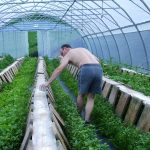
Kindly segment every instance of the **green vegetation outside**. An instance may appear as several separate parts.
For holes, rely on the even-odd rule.
[[[28,32],[28,36],[29,48],[29,56],[32,57],[38,57],[38,53],[37,42],[37,32]]]

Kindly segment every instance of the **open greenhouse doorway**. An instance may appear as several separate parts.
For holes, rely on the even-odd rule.
[[[37,42],[37,32],[28,32],[28,36],[29,50],[29,56],[32,57],[38,57],[38,53]]]

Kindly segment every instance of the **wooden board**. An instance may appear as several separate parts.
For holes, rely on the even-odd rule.
[[[4,74],[2,74],[0,75],[3,82],[7,83],[7,79],[6,81]]]
[[[53,119],[53,121],[54,121],[58,130],[65,142],[67,146],[71,149],[71,148],[67,139],[64,133],[63,132],[63,131],[60,126],[57,120],[57,119],[53,113],[53,117],[52,115]]]
[[[61,140],[58,140],[56,141],[58,150],[64,150],[63,146],[60,141]]]
[[[63,120],[55,109],[52,104],[49,104],[51,110],[56,117],[63,126],[65,125],[65,124]]]
[[[57,139],[58,138],[60,140],[64,150],[67,150],[67,148],[61,135],[58,131],[56,127],[56,125],[54,121],[52,126],[53,130],[53,131]]]
[[[32,125],[30,125],[27,129],[22,143],[20,149],[21,150],[26,150],[26,149],[28,145],[28,143],[32,135]]]

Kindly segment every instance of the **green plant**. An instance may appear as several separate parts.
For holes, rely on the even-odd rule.
[[[37,32],[28,32],[29,46],[29,56],[34,57],[38,57],[37,44]]]
[[[148,144],[150,141],[150,134],[148,133],[143,133],[139,130],[133,126],[125,123],[121,121],[121,119],[116,116],[112,107],[108,102],[108,101],[101,96],[99,95],[97,95],[95,99],[95,103],[93,112],[92,113],[92,118],[93,122],[95,125],[99,130],[102,135],[107,137],[110,140],[110,142],[111,140],[118,150],[149,150],[150,148],[149,144]],[[77,91],[77,81],[74,80],[70,73],[66,70],[66,71],[62,73],[61,77],[65,82],[68,87],[71,88],[75,95]]]
[[[52,83],[52,88],[56,102],[55,104],[56,106],[57,111],[61,114],[61,116],[65,122],[65,132],[67,136],[70,143],[71,147],[72,150],[106,150],[108,149],[108,145],[106,144],[100,144],[99,140],[96,137],[94,126],[92,126],[92,125],[88,127],[84,125],[84,121],[81,118],[78,113],[75,105],[70,98],[63,90],[60,85],[58,81],[57,80]],[[51,74],[54,69],[53,63],[54,65],[55,63],[55,68],[58,63],[56,60],[52,61],[48,61],[48,59],[46,59],[48,71]]]
[[[120,66],[121,65],[113,64],[106,64],[103,62],[102,61],[102,66],[104,74],[104,76],[111,78],[113,80],[121,82],[126,85],[132,88],[133,89],[143,93],[146,95],[150,95],[150,77],[147,77],[143,75],[138,74],[134,74],[132,75],[127,73],[125,74],[121,73]]]
[[[10,150],[19,149],[21,143],[23,138],[24,132],[26,125],[26,120],[28,112],[28,105],[31,94],[31,90],[30,89],[34,81],[34,77],[36,66],[37,61],[34,59],[26,58],[23,63],[18,73],[12,83],[5,85],[0,93],[0,149],[3,150]]]
[[[3,59],[1,60],[0,61],[0,71],[7,67],[9,65],[14,62],[14,58],[10,55],[5,55]]]

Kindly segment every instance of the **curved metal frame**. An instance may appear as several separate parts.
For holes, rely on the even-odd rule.
[[[130,49],[129,46],[127,39],[122,29],[117,22],[112,16],[112,15],[105,10],[104,10],[107,14],[107,16],[108,14],[111,18],[116,24],[120,30],[122,35],[123,35],[124,38],[126,42],[129,52],[130,60],[132,66],[132,60],[131,53],[129,49]],[[112,31],[110,29],[109,31],[112,33]],[[99,7],[100,7],[100,6],[99,5]],[[104,15],[104,17],[105,17],[105,16]],[[115,38],[115,37],[114,36],[114,38]],[[116,43],[117,45],[117,42]],[[119,50],[119,49],[118,48],[118,50]],[[121,61],[121,58],[120,59]]]
[[[110,49],[108,45],[108,40],[107,42],[105,32],[109,32],[114,41],[118,55],[119,62],[121,62],[120,54],[117,42],[113,33],[113,29],[111,29],[107,24],[100,16],[101,15],[98,9],[100,9],[107,14],[111,18],[108,18],[104,15],[103,17],[108,20],[112,23],[116,25],[117,29],[114,29],[120,31],[124,38],[129,51],[130,60],[131,65],[133,64],[132,61],[132,57],[130,47],[124,32],[123,31],[123,27],[118,24],[118,20],[110,14],[107,10],[108,9],[112,9],[123,17],[127,20],[130,21],[131,25],[125,27],[127,27],[127,28],[131,26],[135,27],[141,41],[142,47],[143,45],[143,50],[146,60],[146,65],[149,70],[150,66],[150,62],[148,59],[148,54],[147,50],[145,46],[144,40],[138,27],[138,23],[136,24],[127,11],[123,8],[120,5],[117,1],[113,0],[112,1],[117,7],[118,8],[114,8],[108,4],[106,0],[101,0],[105,5],[105,7],[108,6],[108,8],[105,8],[98,3],[100,1],[96,0],[76,0],[72,1],[68,0],[54,0],[38,1],[34,0],[34,1],[23,2],[20,0],[19,2],[15,2],[9,1],[2,3],[1,1],[0,6],[0,12],[1,16],[0,21],[3,24],[7,24],[14,16],[17,18],[21,17],[19,14],[15,16],[13,12],[12,16],[9,10],[16,12],[20,11],[23,16],[28,16],[30,11],[31,14],[35,14],[31,12],[42,11],[43,17],[39,15],[39,20],[44,18],[43,16],[54,16],[58,18],[58,20],[55,25],[55,27],[59,24],[61,24],[61,21],[65,21],[68,25],[79,33],[84,41],[86,43],[84,39],[85,38],[87,37],[88,42],[90,46],[91,47],[92,47],[88,37],[92,40],[92,45],[96,48],[94,48],[96,51],[96,55],[98,50],[95,42],[93,38],[93,34],[98,40],[99,46],[102,48],[102,45],[100,39],[98,38],[98,34],[100,33],[105,41],[108,50],[109,56],[110,58]],[[140,8],[144,12],[149,14],[150,16],[150,9],[149,7],[144,0],[140,0],[140,1],[143,5],[145,8],[141,7],[132,0],[129,1],[134,4],[135,4],[135,6]],[[83,9],[87,10],[99,20],[98,24],[100,24],[105,27],[108,31],[102,31],[101,29],[92,19],[86,12],[83,13]],[[80,25],[82,23],[78,20],[82,20],[84,23],[84,19],[79,15],[83,15],[85,19],[89,20],[91,22],[86,25],[82,24],[83,30]],[[95,5],[99,7],[95,9],[87,2],[91,2]],[[77,22],[73,24],[71,23],[70,25],[70,19],[72,19],[76,21]],[[95,30],[93,30],[93,25],[99,32],[95,34]],[[81,7],[80,10],[76,4],[81,5],[81,1],[82,3],[82,9]],[[19,30],[19,28],[13,25],[14,29]],[[28,4],[28,3],[31,5],[23,7],[24,4]],[[121,8],[122,12],[122,13],[116,10]],[[70,9],[75,10],[75,12],[70,12]],[[56,7],[57,9],[54,13],[53,11]],[[73,17],[72,16],[72,15],[77,16],[77,18]],[[26,20],[31,21],[29,17]],[[77,15],[77,11],[81,13]],[[103,50],[102,50],[102,54],[104,58]],[[61,3],[61,7],[60,4],[57,6],[58,3]],[[68,12],[71,14],[69,17]],[[60,10],[60,12],[56,11]]]
[[[150,66],[149,67],[148,56],[146,55],[148,55],[144,42],[144,41],[140,32],[137,26],[130,16],[119,4],[115,2],[115,4],[119,6],[125,13],[130,19],[132,22],[137,31],[137,33],[138,33],[142,43],[144,50],[146,60],[147,66],[148,70]],[[113,1],[114,1],[115,0],[113,0]]]
[[[119,54],[118,46],[114,37],[114,36],[107,25],[106,24],[102,19],[101,20],[108,30],[108,29],[115,42],[117,48],[118,56],[119,57],[119,64],[121,61],[120,61],[120,54]],[[100,17],[96,15],[100,19]],[[108,47],[109,50],[109,47]],[[111,54],[110,54],[111,57]],[[107,43],[108,44],[108,42]],[[110,51],[109,52],[110,53]],[[94,3],[94,2],[93,2]],[[88,6],[89,6],[89,5]],[[105,38],[106,39],[106,38]],[[107,41],[107,40],[106,40]]]

